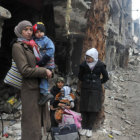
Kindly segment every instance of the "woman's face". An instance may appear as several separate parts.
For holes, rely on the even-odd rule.
[[[24,38],[28,40],[30,40],[32,37],[33,32],[33,28],[30,26],[25,27],[22,31],[22,33],[21,33]]]
[[[91,57],[87,55],[86,56],[86,62],[89,63],[95,62],[93,61],[95,60]]]
[[[60,82],[56,82],[58,83],[56,84],[59,89],[60,87],[60,89],[64,86],[64,82],[58,81]]]

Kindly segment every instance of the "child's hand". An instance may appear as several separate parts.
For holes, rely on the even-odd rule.
[[[66,109],[71,109],[71,106],[65,106]]]
[[[50,79],[52,76],[52,72],[48,69],[46,69],[47,78]]]
[[[71,108],[74,108],[74,102],[71,102],[70,105]]]

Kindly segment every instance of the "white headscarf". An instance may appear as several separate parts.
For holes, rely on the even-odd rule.
[[[86,55],[91,57],[95,60],[91,63],[87,63],[87,64],[89,67],[89,68],[93,70],[95,66],[98,61],[98,51],[94,48],[89,49],[86,53]]]

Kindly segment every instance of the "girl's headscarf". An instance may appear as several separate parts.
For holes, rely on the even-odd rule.
[[[87,63],[87,64],[89,67],[89,68],[93,70],[95,66],[98,61],[98,51],[94,48],[89,49],[86,53],[86,55],[91,57],[95,60],[91,63]]]
[[[20,22],[19,22],[17,26],[15,27],[14,31],[17,37],[19,38],[23,38],[22,33],[22,31],[25,27],[30,26],[32,27],[32,23],[30,21],[24,20]]]

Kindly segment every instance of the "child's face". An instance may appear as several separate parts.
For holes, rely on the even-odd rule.
[[[42,32],[39,30],[37,30],[35,34],[36,39],[37,38],[40,38],[44,36],[44,32]]]
[[[95,62],[93,61],[95,60],[91,57],[87,55],[86,56],[86,62],[89,63]]]
[[[64,85],[65,84],[61,81],[58,81],[56,85],[57,85],[57,87],[61,89]]]

